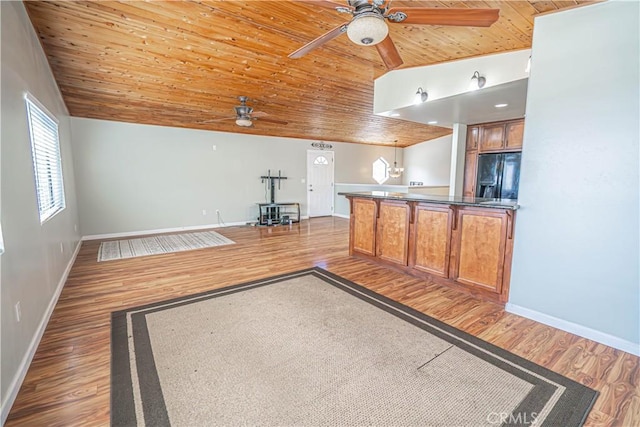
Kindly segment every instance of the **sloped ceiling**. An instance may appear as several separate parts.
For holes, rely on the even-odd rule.
[[[407,146],[449,134],[449,129],[375,116],[373,112],[373,80],[387,71],[374,47],[356,46],[343,35],[299,59],[291,59],[286,56],[313,39],[347,21],[350,17],[309,2],[287,1],[138,1],[124,2],[26,1],[25,5],[43,46],[71,116],[252,134],[371,144]],[[390,24],[390,34],[404,62],[404,68],[530,47],[534,15],[589,2],[577,1],[511,1],[393,1],[393,7],[423,6],[428,7],[499,8],[501,18],[489,28],[454,27]],[[263,118],[288,122],[284,125],[258,119],[252,128],[240,128],[234,124],[234,109],[239,95],[247,95],[254,110],[268,114]],[[206,123],[202,121],[229,118]]]

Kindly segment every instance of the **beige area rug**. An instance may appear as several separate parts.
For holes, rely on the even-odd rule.
[[[123,240],[102,242],[99,248],[98,255],[98,262],[152,255],[169,253],[220,246],[223,245],[234,244],[235,242],[214,231],[206,231],[204,232],[199,232],[165,235]]]
[[[112,350],[111,421],[113,426],[317,426],[479,426],[518,425],[581,426],[598,393],[593,390],[330,273],[316,268],[115,313],[112,317]]]

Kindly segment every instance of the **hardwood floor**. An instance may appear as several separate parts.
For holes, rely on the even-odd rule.
[[[314,219],[287,227],[260,228],[254,227],[232,227],[216,230],[237,244],[194,251],[97,263],[98,241],[83,244],[21,389],[10,413],[6,426],[101,426],[109,424],[110,360],[110,315],[112,311],[314,266],[319,266],[405,304],[593,388],[601,393],[586,423],[590,426],[640,426],[640,359],[624,352],[505,312],[501,306],[477,300],[468,295],[348,256],[348,220],[328,217]]]

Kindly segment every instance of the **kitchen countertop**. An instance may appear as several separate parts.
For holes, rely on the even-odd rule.
[[[500,209],[517,210],[519,207],[516,200],[506,199],[495,199],[471,197],[458,197],[427,195],[408,193],[387,192],[379,191],[372,191],[370,192],[339,192],[338,195],[349,197],[356,197],[367,198],[384,199],[430,203],[479,207]]]

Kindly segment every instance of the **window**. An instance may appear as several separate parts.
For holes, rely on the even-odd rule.
[[[58,129],[58,123],[54,116],[41,106],[39,102],[29,95],[25,96],[34,167],[35,180],[40,222],[43,223],[65,208]]]
[[[328,165],[329,163],[326,157],[322,156],[318,156],[314,161],[314,165]]]
[[[373,166],[372,171],[373,169],[372,177],[378,184],[382,184],[388,180],[389,178],[388,172],[389,164],[383,157],[379,157],[376,161],[373,162]]]

